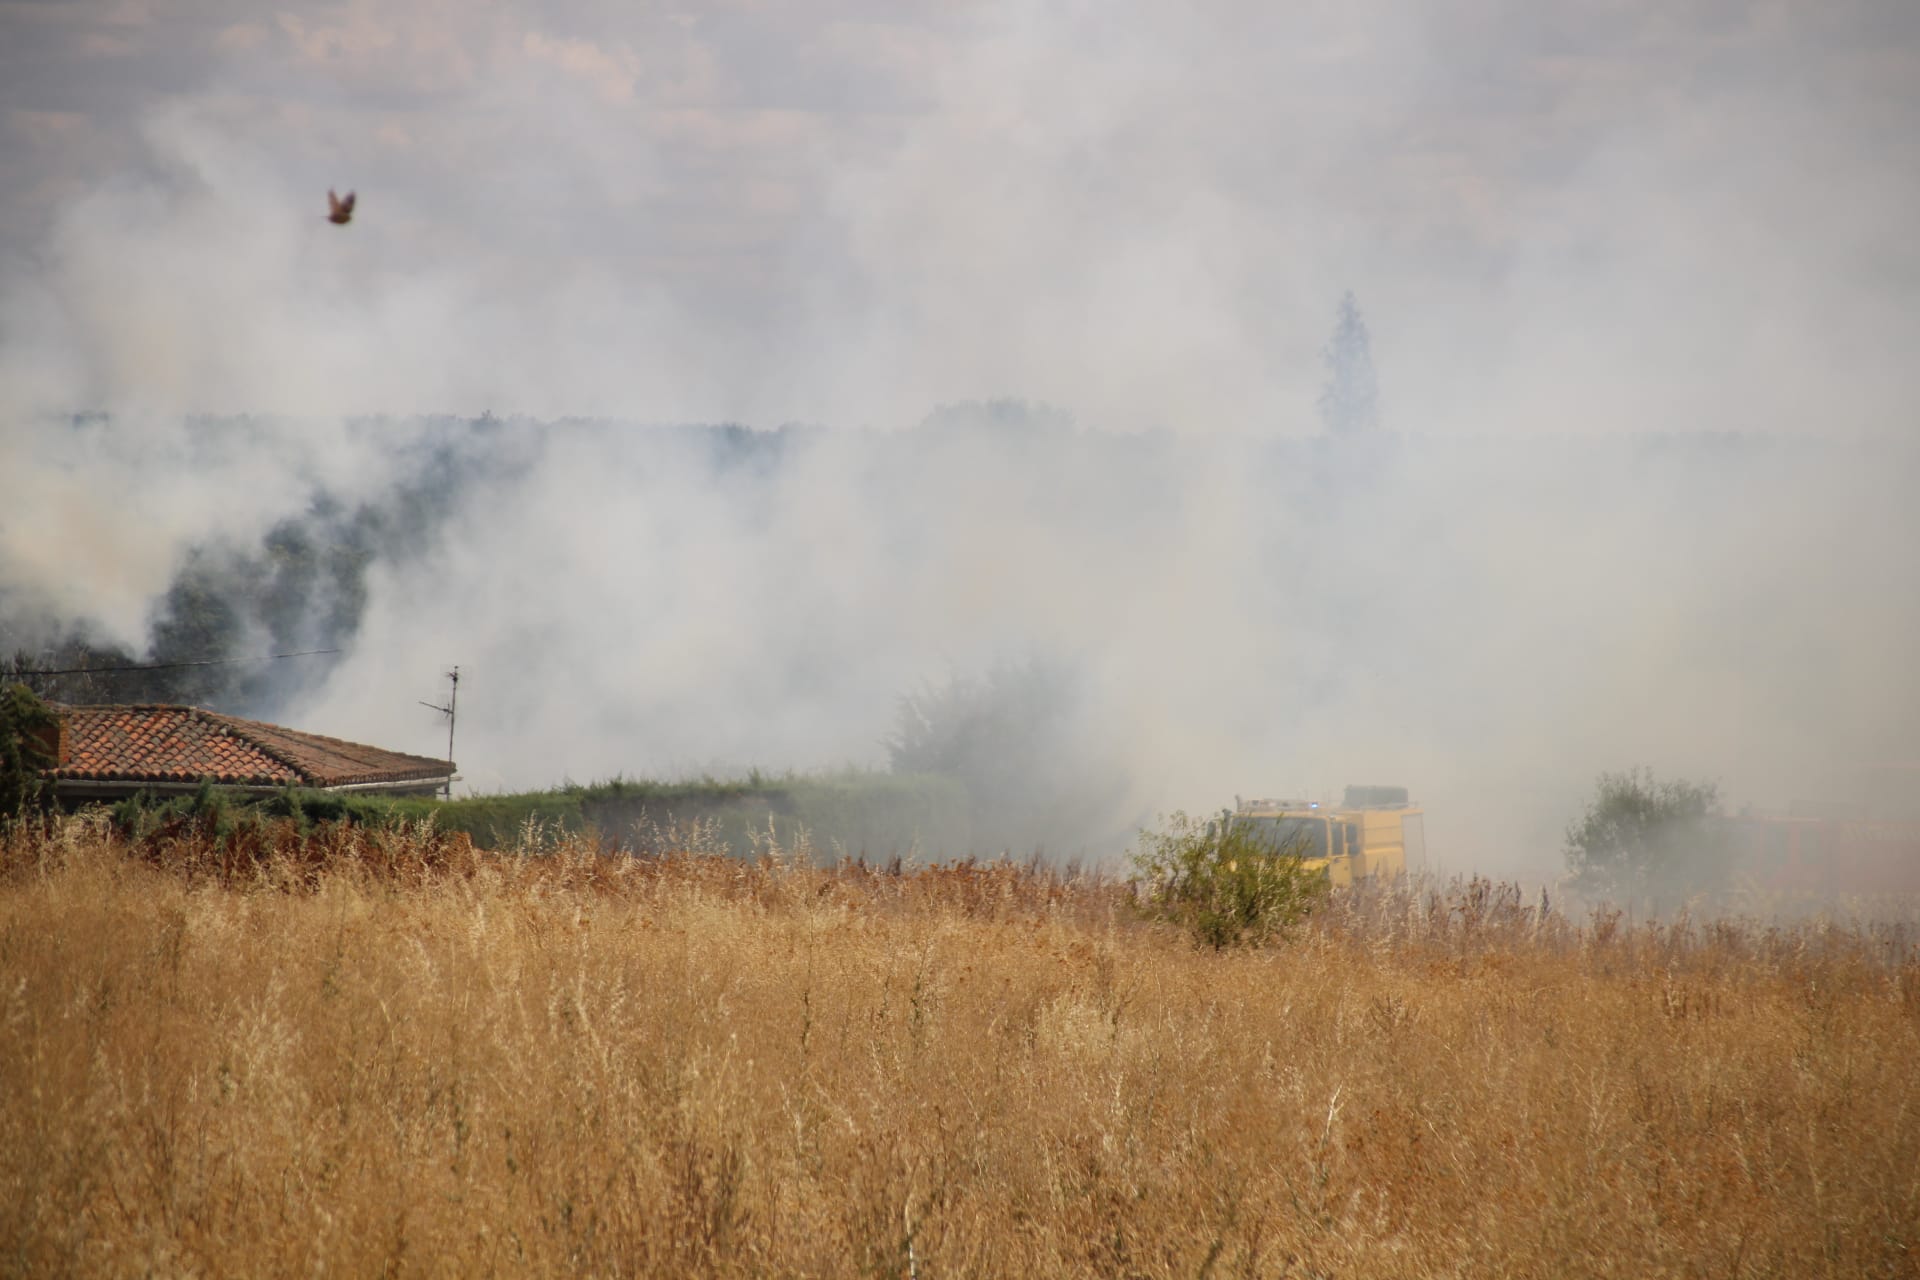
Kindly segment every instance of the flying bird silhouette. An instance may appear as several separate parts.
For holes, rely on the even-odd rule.
[[[351,219],[356,200],[356,194],[350,191],[344,198],[338,197],[330,188],[328,195],[330,209],[328,220],[337,225],[346,225]]]

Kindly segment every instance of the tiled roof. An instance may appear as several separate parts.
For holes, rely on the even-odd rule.
[[[195,782],[206,777],[221,785],[330,787],[444,779],[454,771],[450,762],[392,751],[190,707],[165,705],[62,706],[58,711],[65,728],[65,752],[60,765],[49,772],[56,779],[112,781]]]

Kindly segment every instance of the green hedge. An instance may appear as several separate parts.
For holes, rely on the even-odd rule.
[[[912,853],[931,858],[971,853],[968,798],[964,786],[950,778],[852,771],[838,774],[667,782],[627,779],[534,792],[469,796],[454,799],[385,797],[291,790],[261,799],[209,790],[204,796],[163,801],[140,796],[115,808],[122,822],[130,826],[209,803],[302,822],[343,821],[371,825],[431,821],[438,830],[464,832],[482,849],[511,848],[529,831],[548,837],[592,834],[610,846],[645,853],[683,842],[697,826],[702,845],[746,857],[765,849],[770,835],[784,849],[794,849],[804,831],[817,857],[827,861],[845,855],[877,859]]]
[[[861,856],[880,858],[913,852],[929,855],[966,853],[969,835],[967,796],[959,782],[939,777],[850,772],[841,774],[669,783],[617,780],[567,793],[578,797],[582,825],[612,845],[651,849],[698,824],[706,840],[744,857],[766,847],[769,838],[791,850],[804,831],[818,857]]]

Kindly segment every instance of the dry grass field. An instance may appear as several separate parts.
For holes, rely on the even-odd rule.
[[[459,838],[334,832],[223,854],[188,832],[130,849],[94,820],[0,840],[0,1274],[218,1275],[1543,1276],[1920,1276],[1920,959],[1912,932],[1818,924],[1642,927],[1546,914],[1485,883],[1337,898],[1282,945],[1216,954],[1134,916],[1119,884],[995,865],[886,871],[695,856],[623,861],[565,844],[533,856],[476,855]]]

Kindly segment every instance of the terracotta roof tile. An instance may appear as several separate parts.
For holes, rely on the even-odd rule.
[[[222,785],[285,785],[325,787],[442,779],[454,772],[452,763],[307,733],[191,707],[161,705],[67,706],[57,710],[66,723],[67,756],[50,776],[70,779],[193,782],[207,777]]]

